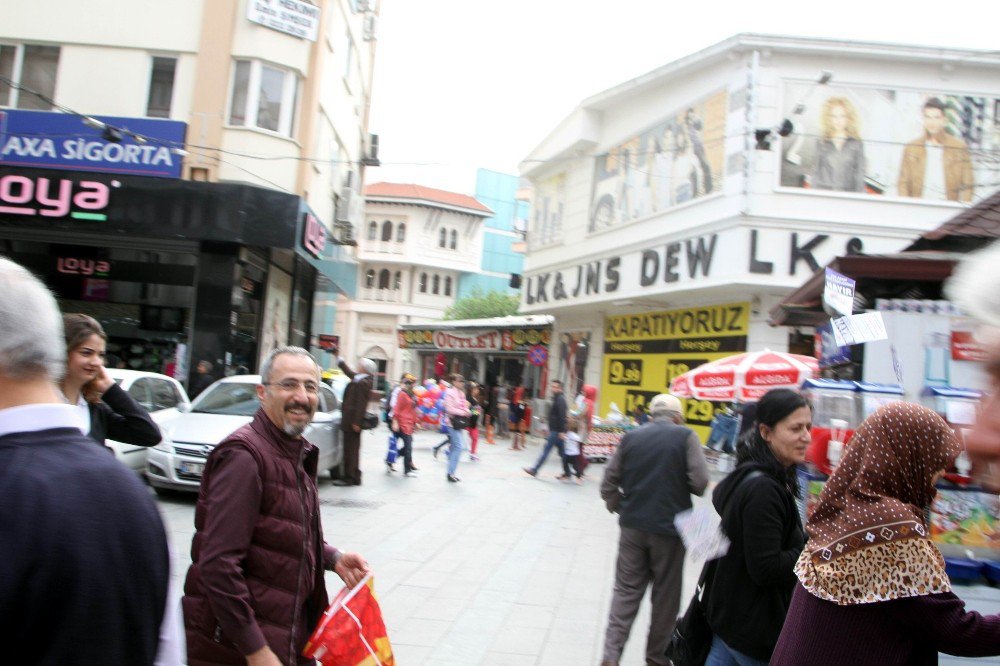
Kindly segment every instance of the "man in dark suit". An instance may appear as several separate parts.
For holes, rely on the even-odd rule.
[[[370,399],[375,375],[377,371],[377,365],[372,359],[361,358],[361,372],[355,373],[343,360],[338,358],[338,366],[352,381],[345,389],[341,407],[341,428],[343,435],[344,463],[344,478],[334,481],[335,485],[346,486],[359,486],[362,482],[362,473],[359,467],[362,425]]]
[[[646,648],[646,664],[669,664],[665,653],[679,610],[685,549],[674,525],[675,514],[692,508],[691,494],[700,496],[706,488],[709,478],[701,443],[695,432],[684,426],[680,401],[671,394],[659,394],[648,405],[652,421],[626,434],[607,467],[601,487],[601,495],[610,511],[620,514],[620,537],[615,583],[605,639],[602,666],[617,666],[632,624],[648,585],[652,583],[650,628]]]

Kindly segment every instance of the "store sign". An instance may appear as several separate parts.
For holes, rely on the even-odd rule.
[[[972,331],[964,330],[951,330],[951,356],[952,360],[961,361],[969,361],[984,362],[990,357],[983,345],[976,340]]]
[[[335,352],[339,349],[340,340],[339,335],[318,334],[317,339],[317,346],[324,351]]]
[[[67,179],[53,179],[12,174],[0,177],[0,214],[52,217],[69,217],[83,220],[104,221],[108,218],[104,211],[110,202],[110,186],[102,182],[87,180],[75,181]]]
[[[675,377],[703,364],[746,350],[750,307],[749,303],[732,303],[711,306],[610,317],[605,320],[603,361],[600,396],[602,415],[607,413],[612,402],[629,415],[639,406],[647,408],[652,397],[665,391]],[[686,424],[693,427],[705,440],[713,414],[722,406],[709,401],[689,399],[684,401]]]
[[[180,178],[183,159],[173,151],[184,147],[186,123],[161,119],[94,116],[100,122],[126,131],[118,142],[110,142],[102,137],[103,130],[85,125],[79,115],[38,111],[0,110],[0,164],[17,165],[27,167],[90,171],[170,178]]]
[[[111,266],[110,262],[102,260],[95,260],[87,258],[67,257],[57,257],[56,272],[64,274],[102,277],[106,277],[110,274]]]
[[[521,351],[526,352],[533,347],[540,346],[547,347],[551,338],[551,331],[547,329],[493,329],[474,331],[449,331],[428,329],[426,330],[407,330],[398,332],[398,340],[400,348],[447,351],[447,352],[470,351]]]
[[[737,228],[716,233],[700,235],[659,244],[631,252],[613,255],[555,270],[526,275],[522,292],[525,311],[543,311],[554,305],[593,302],[613,297],[619,299],[661,292],[675,288],[691,288],[707,282],[749,280],[771,284],[770,277],[804,279],[837,256],[862,252],[895,252],[908,241],[888,238],[862,239],[851,235],[799,232],[777,229]]]
[[[303,247],[309,254],[318,259],[322,257],[325,249],[327,237],[327,232],[325,228],[313,214],[309,213],[305,213],[303,237],[302,241]]]
[[[247,17],[250,21],[274,30],[316,42],[321,12],[319,7],[313,4],[296,0],[247,0]]]

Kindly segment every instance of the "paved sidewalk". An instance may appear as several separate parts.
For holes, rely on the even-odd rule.
[[[434,461],[430,448],[445,436],[423,431],[415,436],[415,464],[420,468],[416,479],[386,473],[383,461],[388,433],[384,426],[363,436],[362,452],[363,486],[340,489],[321,479],[320,492],[326,540],[342,549],[360,551],[370,562],[392,645],[400,665],[599,665],[611,592],[618,535],[617,517],[606,511],[597,490],[605,466],[593,463],[582,486],[555,480],[562,469],[554,452],[535,479],[521,470],[534,462],[540,451],[541,440],[529,441],[528,451],[512,452],[504,439],[490,446],[481,438],[478,462],[467,462],[467,453],[458,469],[460,484],[446,482],[446,455]],[[190,540],[193,533],[193,497],[160,500],[172,541],[175,583],[180,583],[189,563]],[[648,598],[643,604],[621,664],[643,665],[648,616]],[[685,569],[684,603],[693,590],[698,571],[690,565]],[[332,596],[342,584],[332,572],[326,577]]]

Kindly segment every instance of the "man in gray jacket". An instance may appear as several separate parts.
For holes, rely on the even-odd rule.
[[[601,495],[610,511],[618,513],[621,531],[614,589],[605,638],[602,666],[617,666],[647,585],[652,582],[652,615],[646,649],[646,664],[669,664],[665,653],[679,610],[685,549],[674,525],[675,514],[692,508],[691,494],[701,496],[708,483],[708,471],[700,440],[692,430],[684,426],[681,402],[671,394],[661,394],[654,397],[649,406],[652,421],[626,434],[607,467],[601,486]]]

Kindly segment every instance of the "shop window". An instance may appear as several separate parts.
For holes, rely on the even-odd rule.
[[[378,225],[376,221],[371,221],[368,226],[367,240],[371,241],[375,241],[377,239],[378,231]]]
[[[452,278],[449,276],[445,277],[444,284],[444,296],[451,296],[452,286]]]
[[[457,245],[457,231],[452,229],[450,233],[450,237],[449,248],[452,249],[456,249]]]
[[[36,91],[47,99],[43,99],[35,94],[16,88],[4,83],[0,83],[0,107],[5,106],[33,110],[49,110],[53,108],[50,100],[54,97],[56,80],[60,54],[60,48],[56,46],[46,46],[30,45],[0,45],[0,76],[26,88]]]
[[[418,288],[420,293],[427,293],[427,273],[421,273],[419,277],[419,284]]]
[[[447,239],[447,231],[445,228],[441,228],[439,233],[439,237],[438,244],[440,248],[445,248]]]
[[[167,57],[153,57],[148,98],[147,102],[146,117],[170,118],[170,114],[176,66],[176,59]]]
[[[440,291],[440,280],[439,275],[435,274],[432,281],[432,292],[434,295],[438,295]]]
[[[375,272],[373,269],[369,269],[366,273],[366,288],[373,288],[375,284]]]
[[[406,227],[405,223],[400,223],[397,228],[396,241],[399,243],[403,243],[405,240],[406,231]]]
[[[381,232],[381,241],[388,242],[392,240],[392,224],[389,220],[383,221]]]
[[[401,289],[402,285],[401,272],[397,270],[394,274],[393,285],[393,289],[397,291]]]
[[[378,287],[380,289],[388,289],[390,285],[390,272],[386,269],[382,269],[379,274]]]
[[[255,60],[240,60],[235,63],[229,118],[229,125],[254,127],[279,133],[288,136],[292,134],[293,117],[295,110],[298,80],[292,72],[267,65]]]

